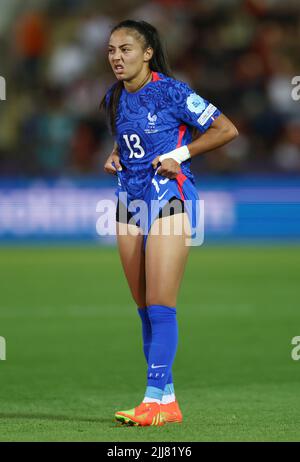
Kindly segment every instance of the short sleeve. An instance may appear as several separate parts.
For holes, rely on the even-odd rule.
[[[172,101],[174,105],[174,110],[177,118],[181,121],[187,124],[195,127],[200,131],[204,133],[221,113],[221,111],[213,104],[200,96],[185,83],[180,81],[175,81],[174,85],[170,88],[171,92]]]

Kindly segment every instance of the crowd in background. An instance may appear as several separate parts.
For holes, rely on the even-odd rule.
[[[0,175],[37,177],[103,175],[103,165],[112,148],[113,142],[106,126],[104,115],[99,110],[99,103],[105,91],[115,80],[107,60],[107,45],[110,29],[119,21],[125,19],[143,19],[157,27],[167,48],[170,62],[175,77],[186,82],[199,94],[212,102],[237,125],[240,136],[224,147],[195,159],[192,170],[196,173],[262,173],[286,172],[291,174],[300,172],[300,102],[292,98],[292,77],[300,74],[300,2],[291,0],[195,0],[111,1],[61,0],[22,2],[18,0],[9,0],[6,15],[0,22],[1,75],[5,77],[7,86],[7,101],[0,101]]]

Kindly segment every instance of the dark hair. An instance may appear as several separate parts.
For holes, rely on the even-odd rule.
[[[115,31],[119,29],[125,28],[133,30],[143,39],[143,48],[144,50],[150,47],[153,49],[153,55],[149,62],[149,68],[153,71],[162,73],[169,77],[173,77],[168,62],[167,57],[158,32],[156,28],[150,24],[144,21],[124,20],[118,24],[111,30],[111,34]],[[100,104],[100,109],[105,109],[108,123],[112,134],[115,135],[116,131],[116,115],[120,97],[123,87],[123,81],[119,81],[113,85],[111,96],[106,102],[107,92],[104,96]]]

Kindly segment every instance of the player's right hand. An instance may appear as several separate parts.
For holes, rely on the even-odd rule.
[[[122,167],[120,163],[120,159],[118,151],[114,150],[112,152],[107,159],[104,166],[104,170],[106,173],[115,175],[117,174],[117,170],[120,171],[122,170]]]

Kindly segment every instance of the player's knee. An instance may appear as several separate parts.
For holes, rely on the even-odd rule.
[[[174,307],[176,306],[176,297],[172,296],[160,295],[150,294],[146,296],[146,306],[155,305],[161,305],[165,306]]]
[[[132,295],[135,302],[137,306],[142,307],[148,306],[146,304],[146,298],[144,294],[136,293],[137,292],[132,292]]]

